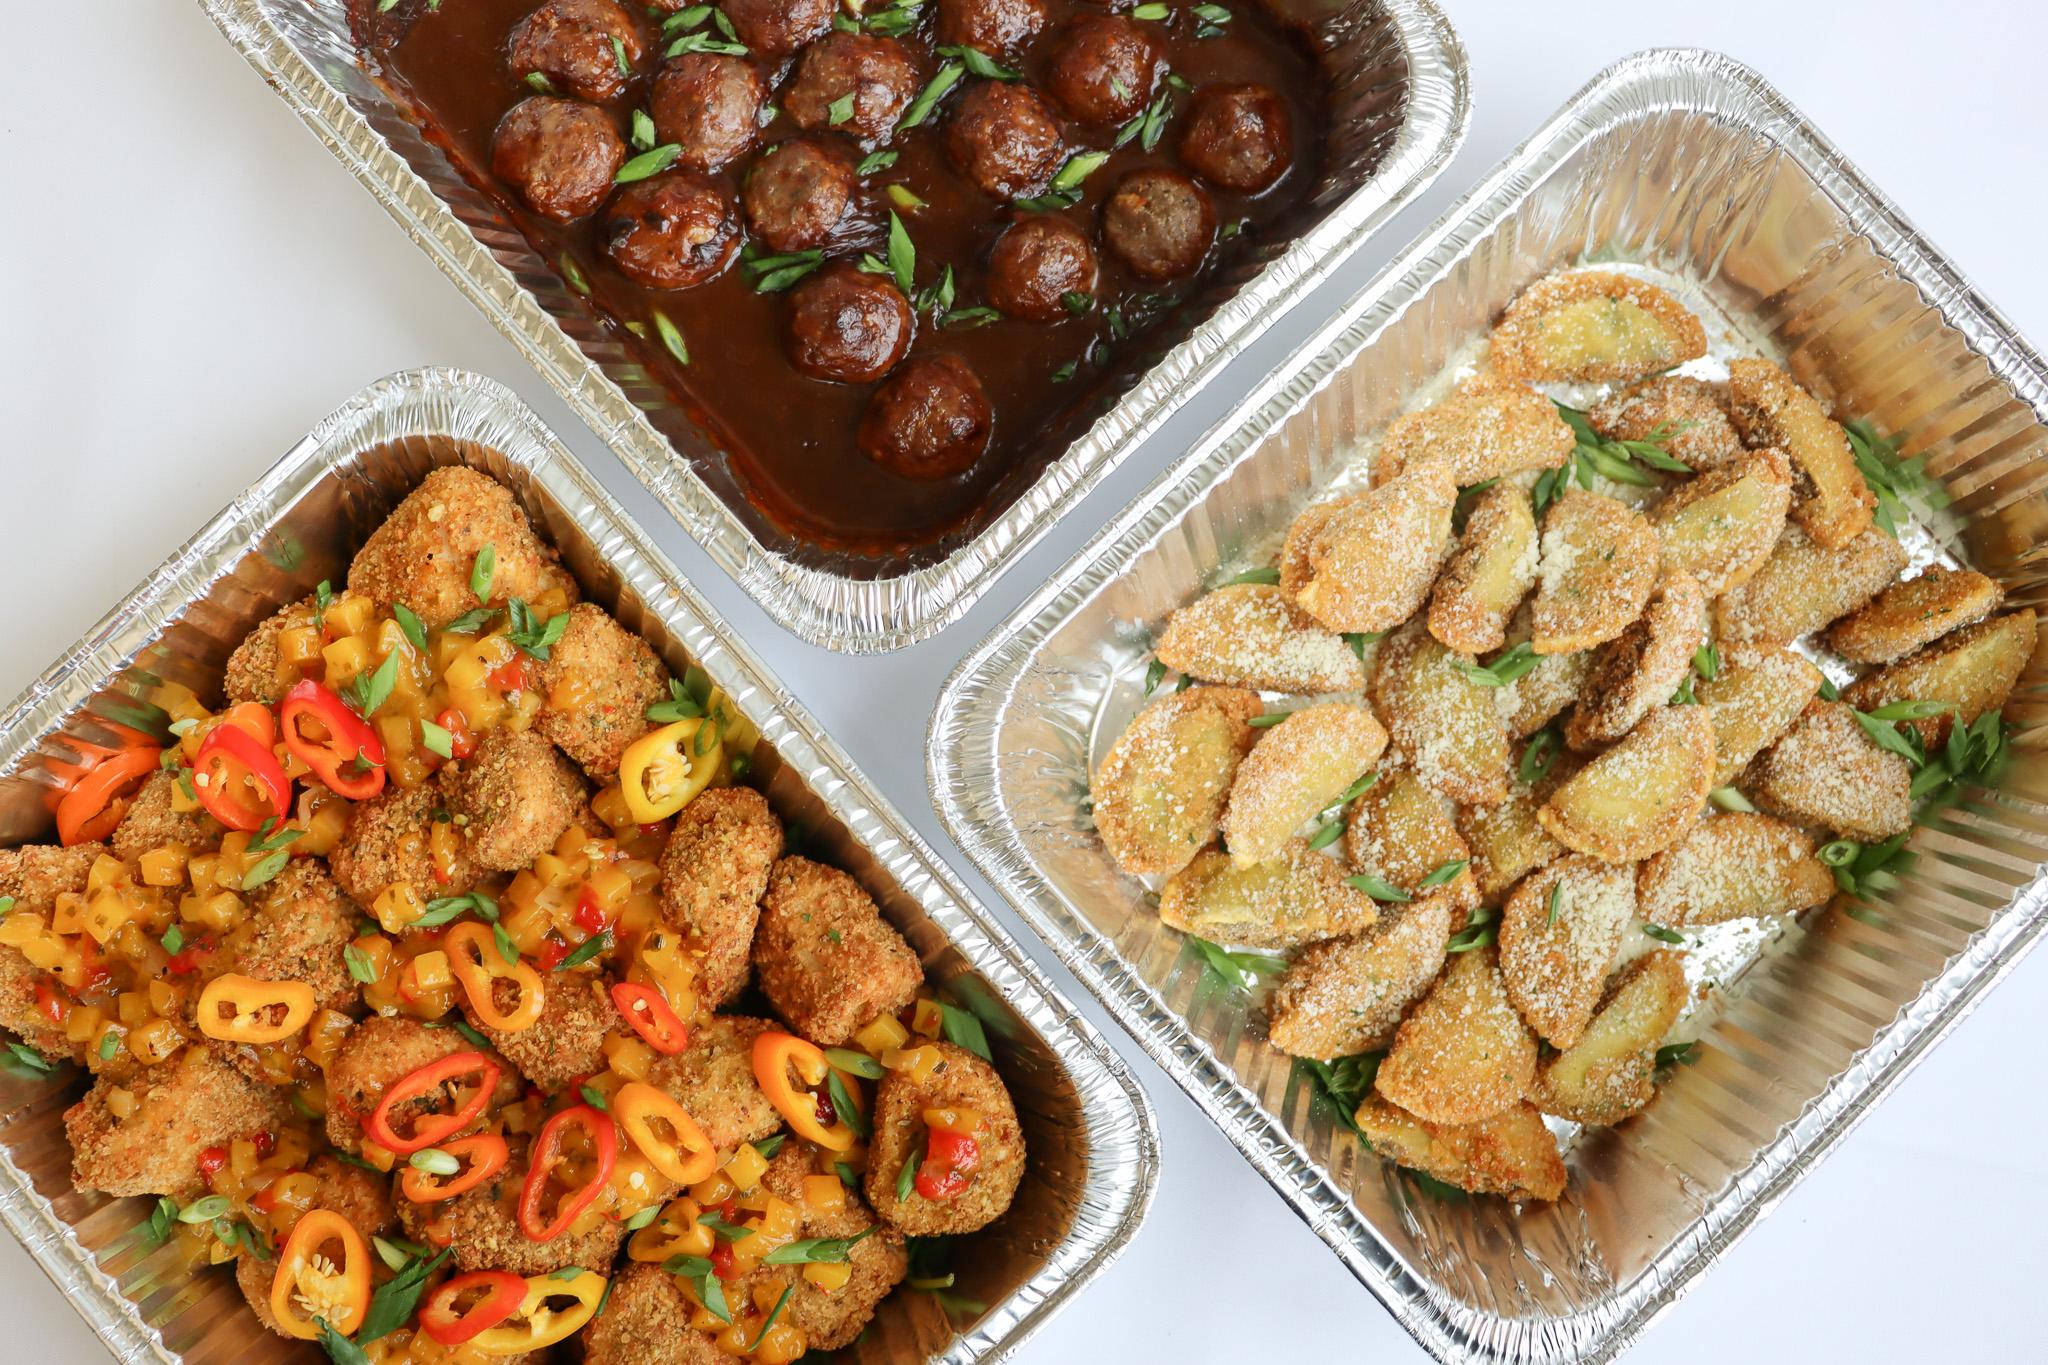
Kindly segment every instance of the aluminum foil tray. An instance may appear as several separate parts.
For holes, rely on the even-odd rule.
[[[1642,1117],[1572,1144],[1570,1190],[1556,1206],[1434,1197],[1318,1113],[1246,997],[1202,988],[1202,968],[1101,849],[1081,805],[1092,766],[1139,703],[1151,629],[1222,567],[1271,542],[1299,509],[1358,465],[1362,443],[1473,342],[1520,287],[1551,269],[1582,261],[1626,262],[1688,281],[1847,411],[1904,434],[1955,502],[1926,528],[1945,552],[1999,577],[2019,606],[2048,602],[2047,385],[2040,356],[1793,107],[1749,70],[1713,53],[1665,51],[1634,56],[1599,76],[1218,425],[965,661],[946,687],[930,732],[929,771],[941,817],[978,866],[1398,1319],[1439,1360],[1611,1360],[1859,1120],[2034,942],[2043,926],[2048,794],[2041,660],[2030,667],[2013,702],[2015,759],[1993,789],[1971,788],[1915,835],[1913,865],[1898,888],[1861,905],[1835,904],[1729,952],[1713,1003],[1689,1023],[1704,1043]]]
[[[747,649],[619,506],[526,407],[499,384],[453,370],[416,370],[379,381],[327,418],[0,713],[0,846],[53,837],[43,801],[63,735],[105,739],[104,719],[135,719],[151,677],[175,680],[213,696],[229,652],[248,629],[325,578],[340,581],[355,546],[429,469],[460,460],[506,483],[594,600],[648,638],[671,666],[698,661],[764,735],[754,760],[762,789],[784,821],[803,828],[807,849],[854,874],[921,955],[929,973],[985,1019],[1026,1133],[1031,1169],[1010,1214],[960,1247],[958,1294],[990,1305],[976,1319],[951,1323],[931,1295],[896,1294],[846,1358],[863,1365],[912,1360],[1001,1361],[1123,1249],[1148,1208],[1158,1156],[1154,1116],[1125,1066],[852,765],[852,761]],[[48,1081],[0,1073],[0,1217],[121,1360],[211,1365],[324,1360],[318,1349],[264,1332],[225,1272],[188,1272],[167,1248],[151,1254],[135,1244],[154,1200],[108,1198],[75,1190],[61,1115],[85,1083],[71,1071]]]
[[[1106,392],[1083,435],[989,523],[934,563],[876,578],[873,568],[804,547],[766,522],[733,484],[717,451],[609,328],[422,132],[410,112],[359,66],[346,19],[349,0],[200,0],[201,6],[273,89],[653,493],[701,546],[777,621],[811,644],[854,653],[884,652],[928,637],[960,617],[1008,566],[1207,382],[1443,169],[1463,138],[1470,110],[1463,48],[1433,0],[1343,0],[1314,7],[1334,111],[1326,165],[1293,235],[1265,243],[1193,298],[1180,320],[1155,332],[1122,392]]]

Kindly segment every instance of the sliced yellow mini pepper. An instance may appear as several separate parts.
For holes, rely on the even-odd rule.
[[[486,1329],[469,1340],[471,1348],[491,1356],[519,1355],[542,1350],[575,1334],[593,1317],[604,1296],[608,1279],[588,1270],[579,1270],[571,1278],[560,1278],[566,1270],[527,1278],[528,1292],[519,1309],[501,1324]],[[564,1299],[573,1301],[566,1306],[556,1307]]]
[[[634,820],[642,824],[659,821],[677,813],[703,790],[719,770],[721,751],[714,727],[707,740],[701,733],[706,722],[700,717],[674,722],[651,731],[629,745],[621,757],[619,772],[620,791]]]

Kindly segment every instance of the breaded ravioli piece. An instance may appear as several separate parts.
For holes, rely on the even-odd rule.
[[[1362,934],[1308,945],[1291,963],[1268,1001],[1269,1039],[1275,1047],[1291,1055],[1326,1060],[1382,1049],[1391,1042],[1405,1011],[1429,989],[1443,964],[1452,925],[1451,896],[1433,891],[1410,904],[1385,907],[1376,925]]]
[[[752,1053],[756,1039],[764,1032],[785,1031],[772,1020],[723,1014],[703,1021],[692,1030],[689,1045],[682,1053],[656,1060],[647,1081],[668,1093],[697,1121],[715,1148],[721,1165],[744,1143],[764,1140],[783,1128],[782,1118],[761,1090],[753,1070]]]
[[[1485,489],[1474,501],[1458,544],[1432,590],[1427,619],[1429,632],[1447,647],[1463,653],[1477,654],[1499,649],[1505,642],[1507,624],[1536,582],[1539,538],[1528,495],[1516,485],[1503,483]]]
[[[448,623],[481,603],[472,588],[479,553],[490,547],[492,567],[483,605],[499,606],[515,596],[531,604],[552,589],[576,601],[578,584],[559,564],[555,552],[540,541],[509,490],[488,476],[462,466],[446,466],[430,472],[367,539],[350,564],[346,586],[382,604],[404,603],[431,629]]]
[[[648,729],[647,708],[667,699],[670,674],[645,640],[626,629],[601,608],[589,603],[578,603],[568,609],[568,624],[541,667],[538,684],[545,699],[534,720],[534,730],[561,748],[594,782],[607,783],[616,777],[623,750]]]
[[[1652,441],[1698,473],[1742,459],[1745,449],[1729,417],[1724,386],[1691,377],[1670,375],[1652,378],[1594,406],[1587,413],[1588,422],[1601,437],[1615,441]]]
[[[1562,858],[1523,879],[1506,900],[1498,933],[1501,974],[1507,993],[1533,1032],[1554,1046],[1567,1049],[1580,1039],[1595,1009],[1622,938],[1637,913],[1634,868],[1576,855]]]
[[[724,1365],[732,1358],[718,1349],[712,1337],[690,1326],[698,1310],[682,1289],[680,1280],[658,1264],[627,1260],[612,1280],[604,1312],[593,1319],[581,1336],[584,1365]]]
[[[777,1013],[801,1036],[822,1046],[838,1046],[882,1014],[894,1014],[909,1004],[924,978],[921,962],[899,932],[883,919],[875,902],[848,873],[801,857],[787,856],[774,864],[751,953],[762,990]]]
[[[1777,645],[1720,645],[1715,676],[1695,683],[1695,699],[1707,712],[1714,730],[1716,754],[1713,783],[1716,787],[1728,784],[1746,767],[1750,760],[1790,728],[1819,690],[1825,677],[1817,666],[1790,649]]]
[[[1620,739],[1654,709],[1666,704],[1691,672],[1696,652],[1707,640],[1707,595],[1689,573],[1667,570],[1643,612],[1621,635],[1599,647],[1580,693],[1579,701],[1563,731],[1572,748],[1585,751]]]
[[[1653,711],[1626,736],[1560,785],[1538,812],[1543,828],[1567,848],[1610,862],[1635,862],[1677,842],[1692,825],[1710,789],[1714,758],[1714,728],[1700,706],[1669,706]]]
[[[1386,429],[1372,467],[1372,482],[1378,487],[1425,463],[1442,465],[1460,488],[1516,473],[1559,468],[1576,445],[1572,431],[1549,400],[1523,384],[1485,375],[1465,381],[1450,397],[1430,407],[1398,417]]]
[[[1905,659],[1863,677],[1843,691],[1843,700],[1866,713],[1900,701],[1941,702],[1953,709],[1908,721],[1931,752],[1945,742],[1952,724],[1967,724],[2001,708],[2037,648],[2036,613],[2029,608],[1955,631]]]
[[[1471,874],[1481,903],[1492,903],[1523,877],[1563,854],[1565,850],[1543,827],[1537,813],[1548,790],[1562,779],[1553,766],[1553,772],[1535,787],[1516,780],[1505,799],[1491,807],[1460,806],[1457,819],[1459,832],[1471,851]]]
[[[1396,1164],[1475,1194],[1499,1195],[1510,1200],[1554,1201],[1562,1196],[1569,1177],[1555,1138],[1533,1106],[1521,1102],[1481,1121],[1459,1125],[1433,1124],[1401,1109],[1373,1093],[1359,1105],[1353,1120],[1374,1153]]]
[[[104,1076],[64,1114],[64,1129],[73,1151],[73,1179],[78,1188],[116,1196],[166,1194],[182,1201],[205,1191],[197,1160],[202,1151],[265,1131],[274,1132],[294,1119],[284,1091],[249,1080],[208,1049],[187,1046],[167,1062],[142,1069],[119,1084]],[[109,1101],[117,1088],[140,1101],[126,1117],[116,1117]]]
[[[1494,947],[1481,947],[1453,955],[1429,993],[1409,1012],[1376,1075],[1375,1087],[1388,1101],[1428,1121],[1445,1124],[1475,1123],[1507,1110],[1520,1100],[1534,1076],[1538,1046],[1506,992]]]
[[[1702,821],[1680,843],[1646,860],[1637,872],[1637,897],[1641,918],[1670,928],[1699,927],[1736,919],[1793,914],[1829,900],[1836,890],[1832,871],[1815,856],[1816,840],[1801,828],[1760,813],[1728,813]]]
[[[1683,571],[1696,578],[1711,597],[1749,580],[1769,558],[1783,530],[1792,499],[1792,472],[1781,451],[1764,449],[1726,463],[1682,485],[1647,512],[1658,537],[1665,569]]]
[[[1575,489],[1565,492],[1544,514],[1536,591],[1531,610],[1531,645],[1538,655],[1553,655],[1587,649],[1619,636],[1641,612],[1657,582],[1661,552],[1654,530],[1642,514],[1609,497]]]
[[[1797,475],[1790,517],[1822,548],[1840,547],[1871,528],[1876,502],[1855,463],[1847,433],[1829,417],[1817,399],[1777,365],[1762,359],[1737,359],[1730,362],[1728,388],[1731,419],[1748,446],[1781,448]]]
[[[1853,663],[1890,664],[1952,632],[1982,620],[2002,604],[2004,593],[1998,582],[1976,571],[1931,566],[1919,576],[1893,584],[1828,630],[1827,646]]]
[[[1355,872],[1369,874],[1410,895],[1426,890],[1446,896],[1454,911],[1454,928],[1462,925],[1464,914],[1480,902],[1469,866],[1470,850],[1460,835],[1453,803],[1406,769],[1385,772],[1353,802],[1346,824],[1345,857]],[[1447,867],[1455,870],[1448,880],[1440,880],[1426,889],[1423,884],[1432,876],[1442,878]]]
[[[601,1046],[607,1034],[624,1026],[603,979],[587,972],[555,972],[546,975],[542,1013],[532,1026],[512,1033],[490,1028],[464,999],[461,1006],[468,1023],[493,1044],[527,1081],[551,1096],[568,1087],[571,1082],[605,1069],[607,1063]],[[507,981],[493,984],[495,1002],[501,1010],[516,1005],[515,986]]]
[[[573,763],[548,740],[532,730],[492,729],[478,740],[472,756],[446,765],[438,779],[469,855],[484,869],[519,871],[550,850],[589,798],[585,781]]]
[[[478,1051],[498,1065],[501,1073],[492,1103],[510,1103],[523,1090],[517,1070],[496,1051],[477,1048],[454,1029],[434,1027],[406,1016],[371,1016],[347,1031],[325,1069],[329,1102],[325,1116],[325,1132],[332,1146],[349,1153],[360,1153],[364,1132],[363,1124],[381,1102],[388,1087],[412,1072],[456,1053]],[[393,1120],[401,1132],[410,1130],[413,1113],[432,1110],[444,1102],[439,1098],[394,1109]]]
[[[1386,732],[1365,706],[1349,703],[1329,703],[1301,708],[1265,730],[1238,767],[1219,826],[1234,864],[1245,867],[1274,858],[1296,829],[1342,799],[1347,789],[1378,759],[1387,744]]]
[[[706,789],[678,814],[663,851],[661,900],[663,919],[683,934],[698,962],[698,991],[703,1004],[712,1008],[731,1000],[745,985],[761,901],[773,867],[785,849],[785,830],[762,796],[748,787]]]
[[[230,657],[224,669],[223,690],[229,704],[251,701],[274,707],[303,674],[301,669],[283,664],[279,638],[286,629],[314,623],[319,609],[315,598],[307,597],[276,611],[242,639]]]
[[[486,874],[465,843],[460,837],[451,842],[451,855],[445,865],[436,861],[430,836],[435,823],[453,819],[438,785],[429,784],[411,788],[392,786],[370,800],[352,804],[346,834],[328,858],[331,872],[346,894],[361,906],[372,906],[380,892],[395,884],[409,885],[422,899],[467,894]]]
[[[1545,1059],[1530,1095],[1540,1112],[1595,1126],[1611,1126],[1640,1111],[1655,1097],[1655,1054],[1680,1015],[1687,993],[1681,954],[1666,950],[1649,953],[1629,966],[1576,1045]]]
[[[1345,870],[1336,860],[1309,849],[1305,840],[1290,839],[1272,860],[1240,868],[1221,852],[1207,850],[1167,881],[1160,894],[1159,916],[1167,926],[1216,942],[1279,948],[1362,932],[1376,922],[1377,908],[1370,894],[1345,884]]]
[[[1489,804],[1505,796],[1508,784],[1508,735],[1493,691],[1473,678],[1474,660],[1446,649],[1416,622],[1382,642],[1372,679],[1371,700],[1387,727],[1392,742],[1407,758],[1417,777],[1459,803]]]
[[[1237,767],[1257,737],[1249,721],[1264,710],[1256,693],[1236,688],[1197,687],[1152,701],[1133,721],[1099,767],[1091,787],[1095,824],[1107,850],[1123,870],[1136,875],[1173,874],[1188,864],[1213,838]]]
[[[110,840],[114,855],[130,861],[153,849],[175,846],[195,855],[217,849],[226,832],[223,826],[203,809],[184,812],[174,809],[174,796],[177,792],[177,775],[167,768],[149,776],[137,791]]]
[[[1295,603],[1330,630],[1347,633],[1384,631],[1409,618],[1421,607],[1449,548],[1457,485],[1444,464],[1424,463],[1380,486],[1330,505],[1326,517],[1308,524],[1314,533],[1298,542],[1304,523],[1298,519],[1283,550],[1283,587]]]
[[[1745,582],[1730,589],[1716,602],[1717,634],[1724,642],[1786,644],[1823,628],[1867,602],[1895,579],[1906,563],[1906,553],[1894,539],[1873,527],[1830,550],[1817,545],[1800,527],[1788,525],[1763,565]]]
[[[1538,656],[1534,667],[1495,690],[1495,707],[1512,739],[1523,739],[1543,728],[1577,701],[1595,657],[1592,649]],[[1511,622],[1508,635],[1509,648],[1530,640],[1532,631],[1530,604],[1526,603]]]
[[[1755,762],[1750,783],[1752,794],[1763,807],[1797,821],[1868,843],[1908,831],[1912,821],[1911,769],[1905,758],[1879,747],[1861,728],[1848,704],[1815,700],[1807,704],[1798,721]]]
[[[1706,341],[1702,323],[1664,290],[1643,280],[1611,271],[1577,270],[1550,275],[1525,288],[1506,309],[1491,336],[1490,352],[1494,367],[1503,374],[1529,382],[1628,383],[1705,355]]]
[[[937,1072],[920,1082],[909,1071],[892,1071],[880,1081],[874,1100],[871,1139],[865,1189],[870,1204],[880,1218],[910,1237],[968,1233],[988,1225],[1009,1209],[1025,1169],[1025,1141],[1010,1094],[995,1068],[973,1053],[946,1042],[934,1042],[944,1060]],[[971,1135],[980,1148],[980,1160],[965,1189],[948,1199],[929,1200],[914,1187],[904,1197],[898,1197],[898,1175],[908,1157],[927,1142],[926,1111],[947,1108],[970,1111],[980,1117]]]
[[[1289,601],[1278,585],[1234,584],[1216,589],[1170,615],[1156,646],[1156,655],[1165,666],[1204,682],[1232,687],[1306,695],[1355,690],[1364,686],[1365,667],[1342,635],[1327,629]]]

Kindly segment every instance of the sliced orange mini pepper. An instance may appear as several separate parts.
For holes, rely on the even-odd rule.
[[[314,1208],[299,1218],[279,1255],[270,1295],[270,1306],[280,1329],[297,1339],[314,1340],[321,1336],[317,1318],[345,1337],[355,1332],[364,1320],[371,1298],[370,1254],[364,1238],[348,1219],[330,1209]]]
[[[132,794],[159,769],[161,749],[153,745],[116,752],[101,759],[66,792],[56,808],[55,815],[60,842],[66,847],[108,839],[125,816]]]
[[[503,1137],[493,1134],[477,1134],[438,1144],[438,1149],[459,1161],[467,1160],[469,1165],[444,1183],[430,1171],[407,1165],[400,1178],[402,1193],[414,1203],[430,1203],[448,1200],[477,1187],[501,1172],[509,1162],[509,1149]]]
[[[312,987],[301,982],[261,980],[229,972],[213,979],[201,992],[197,1009],[197,1024],[201,1032],[212,1039],[256,1045],[278,1042],[301,1030],[311,1020],[318,999]]]
[[[499,949],[490,928],[474,921],[463,921],[449,930],[445,942],[451,971],[463,988],[471,1009],[486,1026],[501,1032],[519,1032],[532,1027],[540,1018],[545,1002],[545,988],[540,974],[523,960],[507,962]],[[511,1010],[501,1010],[496,1003],[494,985],[499,980],[513,981],[519,988],[518,1001]]]
[[[708,1178],[719,1166],[711,1141],[687,1111],[669,1094],[647,1083],[635,1081],[624,1084],[610,1101],[610,1111],[636,1150],[659,1171],[677,1184],[687,1186]],[[663,1137],[655,1125],[665,1124],[673,1136]]]
[[[370,1138],[397,1155],[407,1156],[460,1134],[483,1114],[502,1074],[498,1063],[480,1051],[468,1050],[452,1054],[411,1071],[389,1086],[364,1125]],[[449,1113],[436,1112],[419,1118],[410,1135],[401,1136],[392,1125],[393,1110],[424,1099],[441,1100],[447,1097],[444,1089],[473,1077],[473,1090]]]
[[[757,1036],[752,1053],[753,1069],[758,1083],[775,1108],[800,1136],[830,1151],[847,1151],[856,1140],[852,1128],[831,1107],[831,1102],[819,1088],[825,1085],[830,1066],[823,1052],[816,1045],[786,1032],[768,1031]]]

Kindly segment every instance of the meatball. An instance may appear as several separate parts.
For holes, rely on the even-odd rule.
[[[1137,273],[1152,280],[1163,280],[1192,273],[1201,265],[1216,232],[1214,214],[1209,196],[1190,177],[1172,170],[1148,169],[1126,174],[1102,208],[1102,230],[1105,243]]]
[[[605,1069],[602,1045],[606,1033],[623,1025],[604,983],[595,976],[573,972],[547,975],[542,1013],[533,1025],[517,1032],[503,1033],[484,1024],[464,999],[463,1006],[467,1020],[511,1061],[525,1078],[547,1095],[559,1092],[573,1080]],[[502,981],[493,983],[494,992],[502,988],[504,997],[495,1001],[502,1010],[516,1004],[516,985]]]
[[[872,1136],[865,1186],[869,1200],[881,1218],[911,1236],[969,1233],[987,1225],[1009,1208],[1025,1168],[1025,1144],[1010,1095],[993,1067],[971,1052],[946,1042],[926,1044],[940,1050],[945,1064],[922,1084],[905,1072],[892,1072],[879,1083],[871,1116]],[[979,1149],[979,1161],[964,1189],[947,1199],[931,1200],[913,1187],[907,1198],[897,1198],[898,1173],[912,1152],[926,1143],[928,1135],[923,1113],[931,1108],[960,1108],[980,1116],[972,1135]]]
[[[994,417],[975,371],[952,353],[916,357],[897,369],[874,395],[855,434],[860,450],[871,460],[908,479],[941,479],[970,467],[988,445]]]
[[[668,698],[669,673],[647,642],[593,604],[580,603],[570,609],[566,628],[541,667],[539,686],[545,699],[533,727],[569,755],[596,782],[610,782],[616,775],[623,750],[648,729],[647,708]]]
[[[893,38],[835,31],[803,52],[783,97],[784,107],[798,126],[808,131],[839,131],[871,145],[887,140],[919,87],[918,69],[908,50]]]
[[[451,817],[436,786],[428,785],[409,789],[392,787],[371,800],[353,804],[345,837],[328,859],[334,877],[349,897],[368,909],[381,891],[397,883],[405,883],[424,900],[438,896],[466,894],[485,874],[461,838],[441,841],[450,854],[445,865],[435,859],[432,826]]]
[[[513,106],[498,123],[492,137],[491,166],[494,173],[514,187],[534,212],[557,222],[568,222],[588,215],[602,205],[625,158],[625,145],[607,113],[594,106],[566,98],[535,96]]]
[[[836,7],[835,0],[725,0],[723,8],[739,39],[757,57],[772,59],[787,56],[823,34],[830,28]]]
[[[910,346],[914,315],[902,292],[887,278],[841,262],[802,280],[791,293],[787,344],[790,359],[798,370],[814,378],[860,384],[876,380],[893,368]]]
[[[1022,49],[1036,37],[1047,22],[1046,0],[938,0],[937,44],[972,48],[999,60]]]
[[[1037,213],[1014,223],[996,242],[989,261],[988,288],[990,302],[1006,315],[1042,322],[1058,321],[1074,314],[1067,302],[1069,296],[1080,295],[1084,303],[1092,300],[1098,277],[1096,255],[1085,233],[1065,218]]]
[[[762,80],[748,61],[732,55],[685,53],[667,63],[655,80],[649,99],[650,114],[661,142],[681,148],[676,165],[685,171],[712,172],[725,166],[755,145],[766,94]]]
[[[876,904],[848,873],[793,855],[777,862],[764,901],[752,953],[762,989],[774,1010],[805,1038],[822,1046],[840,1046],[861,1028],[883,1014],[893,1014],[909,1004],[923,980],[922,964],[900,934],[882,918]]]
[[[718,1349],[712,1338],[689,1325],[698,1310],[683,1291],[677,1278],[658,1264],[628,1261],[613,1280],[604,1313],[592,1321],[583,1337],[584,1365],[722,1365],[733,1358]]]
[[[299,981],[313,987],[319,1008],[345,1009],[355,1001],[356,989],[342,954],[355,935],[363,912],[341,890],[320,859],[304,858],[291,861],[261,892],[250,918],[230,934],[226,942],[237,972],[263,981]]]
[[[697,959],[699,1000],[706,1009],[729,1001],[745,985],[759,905],[774,865],[784,850],[784,828],[758,792],[742,787],[707,789],[678,814],[662,855],[661,911],[665,922],[684,935]]]
[[[1052,46],[1045,75],[1046,88],[1061,108],[1076,120],[1097,124],[1122,123],[1143,111],[1160,76],[1163,45],[1146,24],[1118,15],[1082,14],[1067,25]]]
[[[689,174],[669,173],[630,185],[613,199],[603,224],[604,247],[612,262],[628,277],[651,288],[680,289],[697,285],[725,271],[739,249],[741,233],[735,204],[719,186]]]
[[[716,1016],[693,1030],[685,1052],[656,1060],[646,1081],[669,1094],[695,1119],[715,1148],[720,1166],[744,1143],[761,1141],[779,1131],[784,1121],[757,1084],[751,1056],[755,1040],[763,1033],[781,1029],[774,1021],[740,1016]]]
[[[177,774],[167,769],[151,775],[138,789],[110,840],[115,857],[131,860],[150,850],[174,845],[184,848],[189,855],[216,850],[225,834],[223,826],[203,809],[183,812],[173,809],[173,798],[177,791]]]
[[[1062,162],[1065,148],[1057,116],[1043,97],[1026,86],[983,80],[968,90],[951,119],[945,140],[949,156],[957,171],[990,195],[1008,200],[1042,193]]]
[[[537,72],[558,90],[582,100],[602,102],[623,94],[631,71],[639,66],[645,51],[638,28],[616,0],[549,0],[512,29],[507,56],[513,76],[524,81]]]
[[[364,1136],[363,1122],[375,1111],[389,1087],[415,1070],[457,1053],[477,1050],[454,1029],[434,1027],[411,1018],[374,1016],[353,1027],[340,1042],[326,1068],[329,1098],[324,1127],[329,1141],[344,1152],[359,1153]],[[493,1101],[497,1104],[510,1103],[522,1089],[517,1071],[502,1057],[488,1050],[484,1053],[500,1066],[500,1077]],[[401,1134],[412,1126],[405,1112],[394,1107],[394,1120]],[[439,1100],[405,1107],[425,1111],[438,1107]]]
[[[561,590],[572,602],[579,596],[575,580],[562,569],[553,550],[542,544],[508,489],[488,476],[462,466],[448,466],[431,471],[370,536],[350,564],[346,586],[383,604],[404,603],[431,629],[444,625],[479,605],[471,585],[476,555],[488,545],[496,562],[490,579],[491,605],[500,605],[513,596],[532,603],[551,590]]]
[[[522,870],[547,851],[573,822],[588,793],[580,773],[550,741],[535,732],[497,729],[484,734],[470,757],[444,767],[439,780],[468,854],[483,868],[505,871]]]
[[[775,252],[795,252],[823,246],[844,216],[859,180],[852,157],[838,147],[818,140],[795,138],[770,147],[752,167],[742,191],[743,206],[752,232]]]
[[[248,1080],[208,1049],[188,1046],[168,1062],[145,1069],[119,1086],[105,1076],[63,1115],[65,1131],[74,1152],[74,1182],[79,1188],[115,1195],[167,1194],[182,1200],[206,1189],[196,1161],[202,1151],[262,1132],[274,1132],[292,1120],[292,1111],[283,1091]],[[115,1118],[109,1096],[118,1088],[138,1102],[125,1118]]]
[[[1180,157],[1195,173],[1226,189],[1254,195],[1267,189],[1285,173],[1292,161],[1292,116],[1286,103],[1273,90],[1255,83],[1205,87],[1196,94],[1190,105],[1180,146]]]

